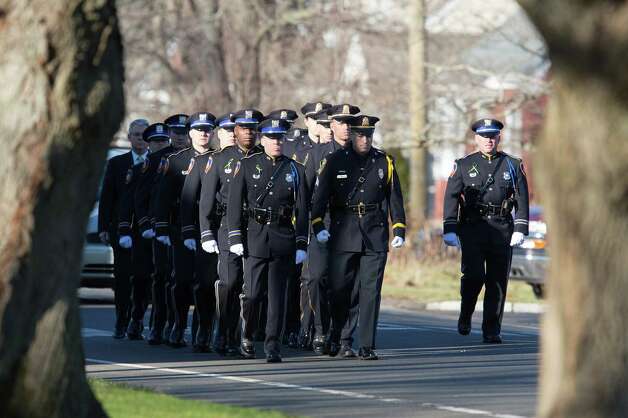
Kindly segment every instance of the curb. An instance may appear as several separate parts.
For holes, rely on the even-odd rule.
[[[402,300],[387,299],[383,301],[385,306],[390,307],[395,307],[403,309],[416,310],[440,311],[455,312],[459,312],[460,308],[460,301],[452,301],[430,302],[425,303]],[[518,303],[506,302],[504,308],[504,312],[513,313],[545,313],[545,305],[538,303]],[[483,312],[483,301],[479,301],[476,305],[475,311]]]

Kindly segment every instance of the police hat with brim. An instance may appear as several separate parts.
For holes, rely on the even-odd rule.
[[[488,119],[481,119],[475,122],[471,126],[471,130],[477,134],[484,137],[494,137],[498,135],[504,127],[503,123],[495,119]]]
[[[183,132],[187,130],[187,121],[189,116],[185,114],[177,114],[170,116],[164,120],[164,123],[168,125],[171,130],[177,132]]]
[[[231,130],[235,127],[235,123],[232,119],[234,113],[228,113],[218,117],[216,120],[216,124],[219,128],[224,129]]]
[[[264,117],[267,119],[274,119],[285,120],[290,123],[294,123],[297,118],[299,117],[296,111],[288,109],[279,109],[270,112]]]
[[[216,119],[214,115],[208,112],[199,112],[192,114],[189,118],[188,123],[189,129],[213,129],[216,123],[215,121]]]
[[[362,115],[364,116],[354,116],[350,123],[352,131],[362,134],[366,136],[372,136],[375,129],[375,124],[380,120],[378,117],[372,116]]]
[[[312,103],[307,103],[300,109],[302,114],[306,117],[311,117],[315,114],[321,111],[324,111],[330,108],[332,105],[328,103],[322,102],[310,102]]]
[[[245,109],[239,111],[235,113],[232,119],[237,126],[255,127],[264,119],[264,115],[259,111],[255,109]]]
[[[152,142],[167,141],[170,139],[169,134],[170,133],[168,125],[161,123],[154,123],[145,129],[142,135],[144,141],[148,142]]]
[[[327,110],[322,110],[318,112],[310,115],[309,117],[315,120],[317,124],[319,124],[326,127],[329,127],[331,120],[328,113],[327,114]]]
[[[331,120],[335,120],[343,122],[350,122],[354,116],[361,112],[360,111],[359,107],[348,104],[341,104],[333,106],[327,110],[327,112]]]
[[[267,119],[259,124],[258,129],[262,136],[266,136],[272,138],[280,138],[286,135],[286,134],[290,128],[290,123],[285,120],[281,119]]]

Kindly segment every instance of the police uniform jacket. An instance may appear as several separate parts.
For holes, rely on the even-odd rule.
[[[225,215],[227,208],[229,191],[237,163],[244,157],[261,151],[262,147],[258,145],[246,152],[236,145],[226,147],[210,156],[201,174],[202,178],[201,194],[198,213],[201,242],[216,240],[220,250],[229,251],[227,219]],[[218,224],[218,237],[215,236],[215,224]]]
[[[307,246],[308,214],[307,187],[303,180],[305,176],[304,167],[299,163],[284,156],[273,158],[262,152],[242,159],[235,171],[229,197],[228,209],[229,239],[230,245],[244,243],[249,255],[264,258],[281,255],[293,255],[296,249],[306,250]],[[234,210],[230,208],[241,208],[244,203],[248,207],[249,215],[245,220],[242,210]],[[276,218],[267,222],[260,222],[260,218],[272,215]],[[242,226],[246,229],[246,240],[244,236]]]
[[[499,151],[494,155],[487,155],[480,152],[475,152],[457,160],[447,183],[444,202],[444,233],[460,233],[459,229],[466,224],[486,223],[501,228],[505,226],[511,226],[508,235],[513,231],[528,235],[529,207],[527,180],[522,160]],[[514,219],[511,213],[514,207]]]
[[[212,165],[208,165],[210,158],[215,151],[211,150],[195,156],[195,162],[185,179],[181,193],[180,214],[181,212],[181,236],[182,240],[191,239],[200,239],[199,226],[199,204],[200,200],[203,176],[206,170],[210,169]],[[212,237],[216,236],[216,226],[213,222],[210,228]]]
[[[388,251],[389,226],[387,217],[390,216],[394,236],[405,237],[405,214],[401,189],[393,159],[383,151],[372,148],[365,157],[360,156],[349,146],[330,155],[323,161],[312,203],[312,227],[316,235],[325,228],[323,218],[329,205],[330,223],[329,232],[331,236],[328,246],[330,250],[348,252],[361,252],[366,250],[376,252]]]
[[[130,181],[129,176],[132,176],[134,160],[131,151],[114,157],[108,160],[106,167],[99,201],[98,224],[98,232],[115,232],[118,228],[120,208],[123,196],[127,187],[127,182]]]
[[[159,186],[159,192],[157,196],[155,230],[157,236],[168,235],[170,226],[182,226],[180,215],[181,195],[185,179],[191,171],[196,163],[196,159],[199,154],[194,148],[190,147],[170,155],[165,162],[161,170],[161,178]]]
[[[308,186],[312,191],[315,189],[316,177],[322,165],[323,160],[328,156],[343,148],[339,143],[332,139],[330,142],[322,144],[313,144],[312,148],[308,151],[306,167],[306,179]],[[350,142],[347,142],[347,146],[349,146]]]

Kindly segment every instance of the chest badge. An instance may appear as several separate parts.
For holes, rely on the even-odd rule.
[[[479,171],[476,165],[474,164],[470,170],[468,171],[469,177],[474,178],[479,174]]]
[[[380,167],[378,171],[378,175],[380,179],[380,180],[384,178],[384,170],[381,168]]]
[[[256,180],[260,179],[262,170],[261,166],[258,164],[256,164],[255,168],[256,172],[252,175],[252,178]]]
[[[503,174],[503,178],[505,181],[509,181],[511,180],[511,176],[509,172],[504,172]]]
[[[293,177],[291,173],[286,173],[285,177],[285,181],[289,183],[292,183],[293,181]]]
[[[231,158],[224,167],[224,173],[227,174],[231,174],[232,172],[232,168],[233,158]]]

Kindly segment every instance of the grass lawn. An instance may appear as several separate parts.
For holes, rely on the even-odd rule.
[[[130,386],[110,383],[102,380],[90,379],[90,385],[99,400],[107,413],[112,418],[208,418],[251,418],[255,417],[268,418],[285,418],[289,416],[279,412],[228,406],[209,402],[179,399],[173,396],[158,393],[145,389],[134,388]]]
[[[456,301],[460,299],[459,289],[460,277],[460,262],[458,258],[441,259],[437,261],[418,261],[414,258],[403,253],[395,255],[391,252],[386,268],[382,294],[384,298],[409,300],[421,303],[439,301]],[[528,284],[518,281],[509,281],[507,296],[507,302],[523,302],[527,303],[540,302],[533,293],[531,288]],[[479,298],[483,300],[483,291]]]

